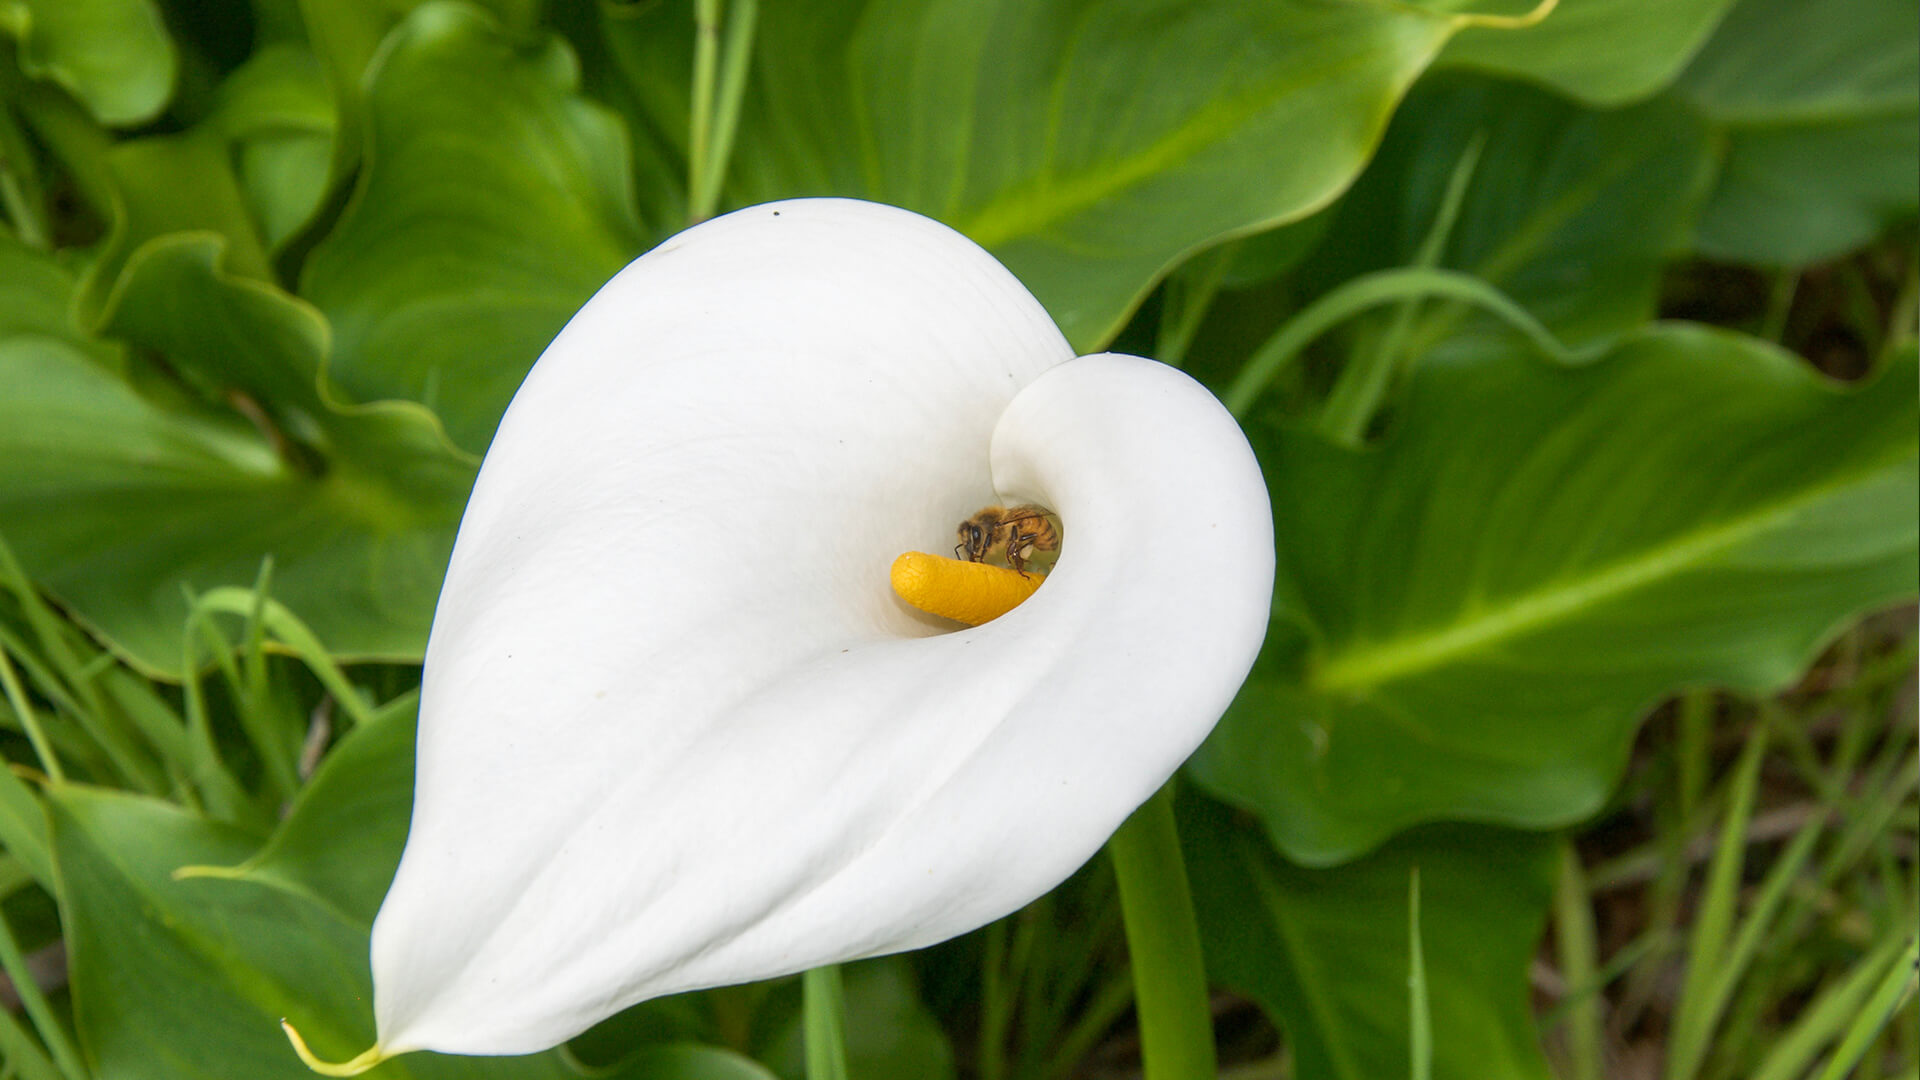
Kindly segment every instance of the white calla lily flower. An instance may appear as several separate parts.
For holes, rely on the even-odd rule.
[[[426,653],[412,833],[371,942],[380,1059],[414,1049],[502,1055],[548,1048],[641,1000],[931,945],[1008,914],[1054,887],[1085,861],[1203,740],[1241,683],[1265,634],[1274,563],[1268,496],[1249,448],[1229,413],[1188,376],[1146,359],[1109,354],[1078,358],[1032,296],[989,255],[952,230],[904,210],[822,198],[752,207],[688,230],[626,267],[571,321],[533,368],[496,433],[461,526]],[[889,588],[889,567],[901,552],[950,548],[957,523],[988,504],[1018,502],[1051,508],[1063,528],[1058,563],[1032,598],[993,622],[965,629],[911,608]]]

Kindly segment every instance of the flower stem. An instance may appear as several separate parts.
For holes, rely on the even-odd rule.
[[[722,0],[695,0],[695,36],[688,153],[689,223],[694,224],[704,219],[697,208],[702,184],[709,168],[707,157],[712,148],[713,111],[717,79]]]
[[[688,223],[696,224],[713,216],[718,207],[740,113],[750,63],[759,0],[734,0],[728,5],[721,0],[695,0],[695,59],[690,118]],[[724,52],[721,39],[723,22],[725,29]]]
[[[803,1016],[807,1080],[847,1080],[848,1070],[845,1042],[845,1001],[840,969],[836,965],[807,970],[803,976]]]
[[[1197,925],[1173,813],[1172,787],[1169,783],[1137,810],[1110,839],[1108,848],[1117,877],[1134,982],[1136,1007],[1146,1080],[1213,1080],[1216,1070],[1211,1011]]]

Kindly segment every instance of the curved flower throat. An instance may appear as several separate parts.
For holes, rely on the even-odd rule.
[[[987,507],[958,524],[958,541],[952,558],[915,551],[904,553],[895,560],[891,572],[892,587],[901,598],[919,610],[973,626],[994,620],[1025,601],[1042,585],[1046,568],[1058,557],[1062,531],[1057,517],[1047,508],[1031,505]]]

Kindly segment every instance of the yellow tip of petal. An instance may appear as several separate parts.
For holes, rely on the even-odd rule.
[[[903,600],[920,610],[971,625],[979,625],[1000,617],[1026,600],[1042,585],[1042,577],[992,565],[965,561],[921,552],[907,552],[896,558],[891,570],[891,585]]]
[[[332,1063],[321,1060],[312,1053],[301,1036],[291,1024],[283,1018],[281,1026],[301,1061],[314,1073],[329,1077],[353,1077],[370,1070],[388,1059],[390,1055],[377,1043],[359,1055],[345,1062]]]

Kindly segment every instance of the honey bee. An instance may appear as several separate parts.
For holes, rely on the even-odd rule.
[[[1049,510],[1036,505],[1021,505],[1010,507],[989,506],[959,524],[955,557],[981,563],[996,552],[1003,553],[1009,566],[1016,571],[1023,572],[1027,561],[1038,551],[1059,551],[1060,535]]]

